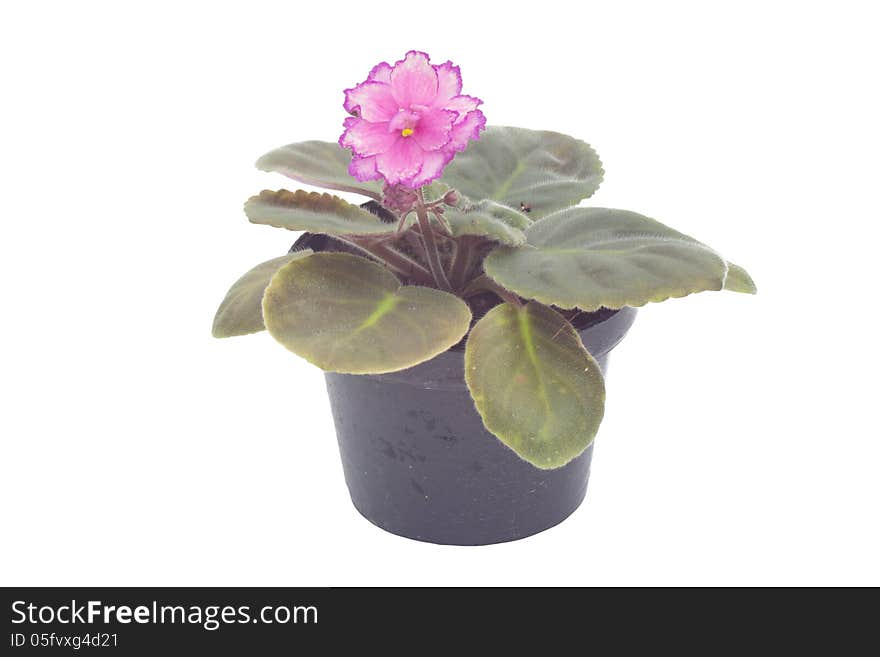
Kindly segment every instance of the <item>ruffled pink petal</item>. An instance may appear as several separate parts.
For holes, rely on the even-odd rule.
[[[445,108],[447,101],[459,95],[462,88],[462,82],[460,72],[460,68],[448,61],[435,67],[438,81],[438,87],[436,96],[433,105],[436,108]]]
[[[421,170],[410,182],[412,187],[419,187],[440,178],[446,165],[454,158],[454,152],[450,150],[439,150],[425,153],[423,159]]]
[[[391,87],[386,83],[367,81],[345,91],[345,99],[344,108],[350,113],[355,113],[365,120],[373,122],[387,122],[396,114],[399,108],[391,92]]]
[[[437,94],[438,82],[437,73],[430,64],[428,54],[416,51],[411,51],[406,54],[405,59],[396,63],[391,72],[391,86],[394,96],[400,107],[409,108],[414,104],[430,106],[433,102]]]
[[[373,68],[368,76],[368,81],[375,81],[390,84],[392,67],[387,62],[381,62]]]
[[[363,157],[354,156],[352,159],[348,168],[349,174],[360,181],[374,180],[382,177],[376,168],[376,156]]]
[[[345,91],[345,109],[353,115],[344,121],[345,130],[339,141],[340,146],[354,151],[348,172],[355,178],[363,181],[383,178],[388,188],[401,185],[410,188],[419,187],[439,178],[456,153],[466,149],[470,140],[478,138],[486,123],[483,113],[477,109],[483,103],[477,98],[461,94],[462,84],[459,68],[450,62],[433,67],[427,54],[411,50],[393,66],[383,62],[372,68],[366,81]]]
[[[479,132],[485,129],[486,121],[485,117],[481,111],[476,110],[469,113],[460,121],[453,126],[450,137],[450,141],[446,148],[458,152],[465,150],[470,139],[479,139]]]
[[[419,114],[408,110],[399,110],[389,122],[389,129],[393,131],[399,132],[406,128],[414,128],[417,124],[419,120]]]
[[[377,155],[376,162],[377,169],[390,185],[401,183],[411,186],[411,182],[421,169],[425,153],[413,139],[405,138],[400,138],[390,149]]]
[[[463,119],[465,115],[477,109],[478,106],[482,104],[481,99],[465,95],[457,95],[446,102],[443,106],[444,109],[455,111],[459,113],[459,120]]]
[[[433,151],[441,148],[449,143],[453,123],[457,116],[454,111],[438,110],[428,110],[422,113],[412,135],[412,139],[416,140],[420,147],[426,151]]]
[[[351,148],[356,155],[363,157],[379,154],[391,148],[398,139],[402,139],[399,133],[389,131],[388,122],[373,123],[366,120],[354,117],[350,117],[344,122],[346,129],[338,142],[342,147]]]

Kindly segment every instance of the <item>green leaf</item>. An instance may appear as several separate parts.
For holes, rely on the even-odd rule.
[[[264,292],[270,281],[279,268],[292,261],[310,254],[311,250],[306,249],[261,263],[247,272],[230,288],[218,309],[214,319],[212,333],[214,337],[221,338],[249,334],[264,330],[264,326],[261,305]]]
[[[457,343],[468,331],[471,315],[469,308],[462,300],[452,295],[432,288],[400,285],[396,278],[381,266],[358,256],[341,253],[318,253],[296,260],[282,267],[270,282],[263,300],[263,314],[268,330],[283,346],[326,371],[360,374],[398,371],[430,359]]]
[[[426,202],[430,202],[437,201],[443,198],[447,192],[451,189],[448,185],[438,181],[434,181],[422,187],[422,193]]]
[[[724,284],[724,289],[731,291],[750,294],[757,294],[757,288],[751,277],[745,269],[733,263],[728,263],[728,272]]]
[[[382,187],[380,182],[373,181],[361,182],[357,180],[348,173],[348,167],[351,160],[351,152],[335,143],[319,141],[306,141],[285,146],[272,151],[262,156],[256,163],[256,167],[264,171],[278,172],[306,184],[329,189],[359,193],[381,201]]]
[[[276,191],[264,190],[258,195],[251,197],[245,204],[245,212],[252,223],[268,225],[293,230],[303,230],[315,233],[332,234],[350,234],[361,235],[391,233],[397,229],[393,223],[386,223],[367,210],[325,193],[280,190]]]
[[[522,246],[526,241],[524,230],[532,223],[530,219],[520,212],[506,206],[490,200],[486,200],[464,207],[445,207],[443,215],[450,227],[454,236],[471,235],[481,236],[511,246]]]
[[[523,297],[564,308],[578,308],[589,311],[604,307],[638,306],[705,290],[721,290],[727,270],[726,262],[709,248],[693,239],[642,215],[622,210],[576,207],[557,212],[535,223],[526,230],[528,245],[519,249],[498,247],[484,260],[484,270],[494,280]]]
[[[447,167],[441,181],[473,199],[491,199],[518,209],[524,204],[530,207],[530,218],[539,219],[555,210],[574,205],[593,194],[601,183],[603,172],[600,160],[594,150],[584,142],[563,134],[547,131],[535,131],[518,128],[493,126],[488,129],[462,153],[458,154]]]
[[[605,394],[603,376],[597,363],[587,351],[570,323],[552,309],[534,301],[518,308],[506,303],[495,307],[476,323],[468,339],[465,354],[465,378],[477,409],[487,429],[525,460],[542,469],[559,468],[582,453],[594,438],[603,417]]]

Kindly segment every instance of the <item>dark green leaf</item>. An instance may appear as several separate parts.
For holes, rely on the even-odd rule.
[[[529,218],[538,219],[555,210],[573,205],[592,195],[601,183],[603,172],[600,160],[594,150],[586,143],[569,136],[554,132],[492,126],[487,129],[478,140],[473,142],[448,165],[441,180],[472,199],[491,199],[517,209],[524,203],[530,210]]]
[[[641,305],[706,290],[721,290],[727,269],[725,261],[709,248],[693,239],[642,215],[620,210],[575,207],[557,212],[535,223],[526,230],[527,246],[517,249],[499,247],[485,259],[484,268],[488,275],[502,285],[523,297],[564,308],[579,308],[590,311],[603,307],[612,308]]]
[[[392,233],[397,229],[393,223],[386,223],[367,210],[325,193],[280,190],[276,191],[265,190],[258,195],[250,198],[245,205],[245,212],[252,223],[268,225],[293,230],[303,230],[315,233],[364,235],[373,234]]]
[[[318,141],[306,141],[285,146],[272,151],[261,157],[255,165],[263,171],[278,172],[306,184],[339,191],[347,191],[363,194],[377,200],[381,200],[382,184],[376,181],[361,182],[352,177],[348,172],[351,155],[350,151],[341,147],[337,143]]]
[[[485,200],[475,204],[470,204],[464,207],[447,207],[444,212],[444,216],[451,229],[454,236],[471,235],[480,236],[511,246],[522,246],[526,241],[524,230],[532,223],[525,215],[504,205],[489,200]]]

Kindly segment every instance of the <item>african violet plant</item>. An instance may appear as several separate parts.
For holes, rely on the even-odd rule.
[[[345,129],[337,144],[312,140],[285,146],[260,158],[256,166],[314,186],[360,194],[373,200],[360,207],[332,195],[301,191],[264,191],[244,204],[250,222],[332,236],[323,251],[299,250],[257,265],[232,286],[217,312],[212,333],[219,338],[267,330],[283,346],[326,371],[359,374],[385,373],[412,367],[453,347],[465,338],[465,381],[487,429],[521,457],[541,469],[559,468],[577,456],[592,442],[604,412],[603,374],[582,343],[571,321],[581,313],[641,305],[708,290],[756,291],[748,273],[696,240],[635,212],[576,205],[596,192],[604,173],[599,159],[589,144],[563,134],[506,127],[486,127],[480,99],[463,94],[459,69],[450,63],[432,65],[427,54],[413,51],[392,66],[384,62],[373,68],[365,82],[345,91]]]

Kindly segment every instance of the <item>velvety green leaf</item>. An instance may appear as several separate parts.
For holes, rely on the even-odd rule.
[[[491,199],[518,209],[524,204],[530,208],[530,219],[540,218],[555,210],[573,205],[593,194],[601,183],[603,172],[600,160],[594,150],[584,142],[563,134],[547,131],[536,131],[519,128],[493,126],[488,129],[462,153],[458,154],[445,170],[442,181],[473,199]]]
[[[394,223],[386,223],[367,210],[325,193],[280,190],[276,191],[264,190],[258,195],[252,197],[245,203],[245,212],[251,222],[299,231],[303,230],[315,233],[331,234],[351,234],[360,235],[390,233],[396,230]]]
[[[485,200],[465,207],[447,207],[444,211],[444,216],[451,229],[454,236],[469,235],[481,236],[511,246],[522,246],[526,241],[524,231],[532,222],[524,214],[506,206],[489,200]]]
[[[422,187],[422,193],[426,202],[430,202],[437,201],[444,197],[447,192],[451,189],[448,185],[439,181],[435,181]]]
[[[531,302],[520,308],[504,303],[490,310],[473,328],[467,342],[465,356],[465,378],[477,409],[487,429],[525,460],[542,469],[561,467],[580,454],[592,441],[603,418],[605,393],[603,376],[597,363],[587,351],[570,323],[552,309],[535,302]]]
[[[468,306],[458,297],[432,288],[400,285],[396,278],[383,267],[359,256],[342,253],[318,253],[296,260],[282,267],[270,282],[263,299],[263,314],[268,330],[283,346],[325,370],[356,374],[389,372],[404,369],[430,359],[457,343],[468,331],[471,315]]]
[[[351,152],[332,142],[314,141],[306,141],[285,146],[272,151],[261,157],[256,164],[257,168],[271,172],[278,172],[306,184],[329,189],[359,193],[381,201],[382,183],[374,181],[360,182],[348,173],[348,167],[351,160]]]
[[[214,319],[212,333],[214,337],[221,338],[255,333],[264,329],[261,304],[264,291],[271,279],[280,267],[292,261],[310,254],[312,250],[306,249],[263,262],[247,272],[230,288],[218,309]]]
[[[484,270],[494,280],[523,297],[564,308],[579,308],[590,311],[603,307],[612,308],[642,305],[705,290],[721,290],[726,272],[726,262],[712,250],[693,239],[642,215],[620,210],[575,207],[557,212],[533,224],[526,230],[527,246],[517,249],[499,247],[484,260]]]
[[[749,274],[744,268],[732,263],[728,263],[728,272],[724,284],[724,289],[736,292],[751,294],[756,294],[757,290],[756,286]]]

